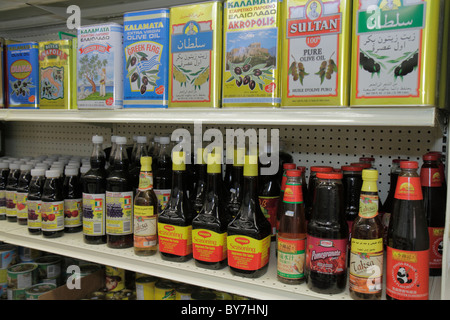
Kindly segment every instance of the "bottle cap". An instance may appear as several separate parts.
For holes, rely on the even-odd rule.
[[[258,176],[258,157],[255,155],[245,155],[244,173],[244,176]]]
[[[60,176],[60,171],[56,170],[47,170],[45,173],[45,177],[48,178],[59,178]]]
[[[66,167],[65,171],[64,172],[66,176],[74,176],[78,175],[79,170],[77,169],[79,168],[71,167]]]
[[[334,169],[330,166],[312,166],[310,169],[311,172],[332,172],[333,170]]]
[[[199,148],[197,149],[196,160],[196,164],[206,164],[206,163],[203,157],[204,153],[204,148]]]
[[[221,162],[221,152],[217,150],[216,150],[211,153],[208,153],[207,158],[207,173],[221,173],[221,167],[222,169]]]
[[[9,163],[5,162],[0,162],[0,169],[9,169]]]
[[[145,136],[138,136],[136,140],[137,143],[147,143],[147,137]]]
[[[439,154],[435,153],[428,153],[424,155],[422,156],[424,157],[422,157],[424,161],[435,161],[439,160],[440,156]]]
[[[44,176],[45,174],[45,169],[40,168],[36,168],[31,170],[31,176]]]
[[[186,167],[185,162],[185,153],[182,151],[174,151],[172,155],[172,160],[173,164],[172,165],[172,170],[177,171],[184,171]]]
[[[26,164],[21,164],[20,166],[20,170],[23,171],[30,171],[32,169],[32,165]]]
[[[364,168],[370,168],[371,166],[371,164],[369,163],[363,163],[357,162],[359,163],[351,163],[351,166],[358,166]]]
[[[286,176],[289,177],[300,177],[302,172],[300,171],[302,170],[290,169],[288,171],[287,169]]]
[[[159,142],[160,144],[164,144],[165,145],[170,143],[170,138],[166,136],[162,136],[161,138],[160,136],[160,140]]]
[[[117,136],[116,140],[116,144],[121,145],[123,145],[127,143],[127,138],[122,136]]]
[[[418,163],[415,161],[404,161],[400,162],[400,168],[413,169],[417,169],[418,167]]]
[[[226,159],[231,161],[233,161],[233,159],[235,152],[235,148],[229,147],[230,148],[226,148]]]
[[[96,144],[101,143],[103,143],[103,136],[95,135],[92,138],[92,142]]]
[[[245,160],[245,148],[238,148],[234,150],[234,160],[233,165],[236,166],[240,166],[240,167],[244,166]]]
[[[364,169],[362,172],[362,179],[365,180],[369,180],[376,181],[378,178],[378,170],[374,169]]]
[[[296,167],[297,166],[293,163],[284,163],[283,165],[283,169],[286,170],[291,169],[295,169]]]
[[[345,166],[341,166],[342,171],[362,171],[364,168],[361,166],[353,166],[349,165],[351,166],[343,165]]]
[[[340,172],[318,172],[317,174],[317,178],[322,179],[341,179],[343,178],[343,174]]]
[[[140,159],[141,167],[141,171],[152,171],[152,157],[148,156],[142,156]]]
[[[20,169],[20,164],[18,163],[10,163],[9,166],[10,170],[15,170]]]
[[[113,143],[117,142],[116,141],[117,136],[116,135],[112,135],[111,138],[111,142]]]
[[[361,162],[372,162],[376,160],[372,157],[360,157],[359,160]]]

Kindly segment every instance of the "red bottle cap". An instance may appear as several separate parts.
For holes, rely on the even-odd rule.
[[[435,153],[428,153],[422,156],[423,160],[428,161],[435,161],[439,160],[440,156],[439,154]]]
[[[333,168],[329,166],[313,166],[310,168],[311,172],[329,172],[333,171]]]
[[[418,162],[414,161],[403,161],[401,162],[400,163],[400,168],[417,169],[418,167]]]
[[[341,179],[343,178],[343,174],[340,172],[320,172],[316,174],[319,179]]]
[[[291,169],[286,172],[286,175],[289,177],[300,177],[301,175],[301,171],[299,170]]]
[[[296,167],[294,163],[284,163],[283,165],[283,169],[295,169]]]
[[[349,165],[351,166],[345,165],[340,168],[344,171],[362,171],[364,168],[361,166],[355,166]]]
[[[364,168],[362,169],[369,168],[371,167],[371,164],[367,163],[351,163],[351,166],[358,166]]]
[[[300,170],[302,172],[306,172],[306,167],[304,166],[297,166],[297,170]]]
[[[359,160],[361,162],[373,162],[375,159],[372,157],[360,157]]]

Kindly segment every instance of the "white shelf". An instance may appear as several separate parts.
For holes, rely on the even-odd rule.
[[[361,108],[348,108],[311,107],[307,108],[223,108],[216,109],[200,108],[146,109],[91,110],[59,110],[37,109],[8,109],[0,110],[0,120],[8,121],[59,122],[106,123],[155,123],[192,124],[196,121],[200,121],[204,124],[270,125],[303,125],[336,126],[378,126],[435,127],[441,123],[441,112],[435,108],[418,107],[390,108],[385,107]]]

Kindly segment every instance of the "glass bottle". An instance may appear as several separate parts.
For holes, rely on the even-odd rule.
[[[242,203],[236,216],[229,224],[227,230],[227,241],[228,263],[231,274],[248,278],[256,278],[260,277],[266,273],[270,256],[271,230],[271,226],[268,220],[264,216],[259,205],[258,192],[258,157],[254,155],[246,155],[244,167],[244,186]],[[256,248],[256,252],[248,252],[248,247]]]
[[[333,168],[330,166],[311,166],[310,169],[310,174],[308,184],[308,188],[307,201],[304,203],[309,205],[305,208],[305,213],[306,221],[308,222],[311,218],[312,212],[315,196],[315,190],[317,183],[318,179],[316,175],[320,172],[332,172]]]
[[[107,158],[107,161],[105,160],[105,168],[108,175],[111,170],[112,170],[114,161],[114,156],[116,148],[116,140],[117,136],[116,135],[112,135],[110,139],[111,139],[111,146],[109,149],[109,154]],[[106,158],[106,152],[105,154],[105,158]]]
[[[282,204],[284,214],[281,215],[279,229],[277,235],[277,279],[281,282],[287,284],[299,284],[304,282],[305,278],[304,271],[306,243],[306,224],[303,199],[302,183],[301,179],[302,171],[293,169],[286,172],[287,176],[286,187]]]
[[[227,246],[227,227],[230,220],[225,210],[222,188],[223,183],[222,174],[221,153],[216,151],[214,154],[209,153],[207,156],[207,179],[205,197],[204,203],[200,211],[195,217],[192,222],[192,235],[193,257],[197,266],[209,269],[221,269],[227,266],[227,254],[226,250]]]
[[[140,160],[141,162],[141,170],[139,180],[139,185],[134,202],[134,253],[139,256],[147,256],[154,255],[157,250],[157,229],[158,201],[156,195],[153,190],[152,157],[148,156],[142,156]]]
[[[345,219],[344,203],[343,194],[342,173],[338,172],[317,172],[318,181],[316,185],[315,197],[311,219],[307,226],[307,232],[306,273],[306,279],[308,288],[315,292],[326,294],[330,294],[339,293],[345,290],[347,282],[347,268],[348,226]]]
[[[29,187],[29,192],[27,200],[28,216],[27,222],[28,226],[28,230],[30,234],[36,235],[40,235],[42,233],[41,228],[42,223],[41,214],[41,209],[42,205],[41,200],[44,186],[46,178],[45,177],[45,169],[31,169],[31,176],[32,176]]]
[[[165,208],[160,214],[158,218],[158,226],[159,248],[160,253],[163,260],[182,262],[192,259],[192,221],[194,212],[186,191],[187,189],[187,181],[185,159],[185,153],[181,151],[173,152],[172,176],[172,187],[169,199]]]
[[[231,182],[229,188],[225,190],[225,205],[227,213],[232,220],[235,217],[240,208],[242,202],[243,194],[243,188],[244,178],[243,174],[244,168],[244,164],[245,148],[238,148],[234,150],[234,157],[232,170],[232,174]]]
[[[293,163],[284,163],[282,169],[283,170],[282,175],[280,186],[280,195],[279,199],[283,199],[284,197],[285,187],[287,179],[287,173],[286,175],[287,170],[292,170],[296,168],[296,165]],[[283,210],[283,206],[278,206],[277,213],[277,230],[278,230],[281,217],[284,213]]]
[[[363,168],[359,166],[343,166],[341,167],[343,174],[344,197],[345,215],[349,230],[349,242],[351,238],[351,232],[353,223],[359,212],[360,196],[361,189],[363,181],[362,180],[362,172]]]
[[[232,175],[235,149],[230,147],[226,149],[225,167],[223,180],[224,186],[223,190],[229,190],[232,180]]]
[[[134,191],[136,194],[139,184],[139,180],[141,169],[141,157],[150,155],[148,154],[147,137],[145,136],[136,136],[136,142],[134,150],[133,148],[132,156],[130,160],[129,171],[131,182]]]
[[[195,187],[194,191],[191,196],[191,200],[195,214],[195,215],[199,213],[203,206],[205,200],[207,177],[207,166],[205,161],[203,157],[204,153],[204,148],[198,148],[197,151],[196,164],[195,162],[196,180]]]
[[[420,171],[420,175],[425,213],[427,218],[430,244],[430,261],[429,259],[430,276],[441,276],[442,272],[443,238],[444,234],[446,211],[446,202],[447,200],[446,189],[443,185],[441,175],[441,171],[439,167],[439,155],[434,153],[431,153],[423,155],[423,164]]]
[[[300,170],[301,172],[301,176],[300,178],[302,186],[303,204],[306,209],[307,204],[306,200],[306,196],[308,192],[308,189],[306,177],[306,167],[304,166],[297,166],[297,170]]]
[[[6,196],[6,216],[8,222],[17,222],[16,194],[19,176],[20,176],[20,163],[10,163],[9,166],[10,171],[8,176],[5,190]]]
[[[170,142],[170,137],[159,137],[159,152],[156,158],[156,168],[154,171],[154,191],[158,199],[159,203],[159,212],[162,212],[167,204],[171,192],[172,186],[172,164]]]
[[[65,233],[75,233],[83,231],[82,214],[82,187],[79,181],[79,172],[78,168],[74,167],[67,167],[65,170],[65,176],[63,186],[64,208],[64,215]]]
[[[9,168],[9,164],[5,162],[0,162],[0,220],[6,220],[6,189],[7,181],[10,169]]]
[[[398,178],[396,189],[393,211],[390,220],[388,232],[386,262],[386,298],[389,300],[427,300],[429,295],[429,237],[420,178],[417,172],[418,164],[416,161],[402,161],[400,164],[401,172]]]
[[[102,136],[95,135],[92,137],[93,149],[90,158],[90,168],[83,178],[83,228],[84,242],[88,244],[106,244],[105,221],[106,214],[105,209],[106,177],[105,162],[106,160],[105,153],[102,148],[103,140]]]
[[[127,141],[126,137],[118,136],[116,139],[116,150],[114,156],[114,166],[110,173],[106,179],[106,219],[105,223],[108,247],[113,248],[128,248],[133,247],[133,188],[129,174],[129,161],[126,146]]]
[[[29,190],[29,186],[31,179],[31,173],[32,165],[22,164],[20,167],[20,174],[17,187],[16,196],[17,221],[19,225],[27,225],[28,214],[27,201],[28,194]]]
[[[57,170],[47,170],[45,174],[46,179],[44,185],[41,200],[41,217],[42,221],[41,226],[43,236],[47,238],[56,238],[64,235],[64,201],[60,176],[60,172]]]
[[[380,217],[378,213],[378,189],[377,185],[378,173],[377,169],[363,169],[362,176],[363,183],[361,188],[359,210],[358,215],[355,219],[352,228],[352,233],[350,249],[349,280],[349,285],[350,295],[353,299],[360,300],[381,300],[382,290],[383,258],[383,228]]]

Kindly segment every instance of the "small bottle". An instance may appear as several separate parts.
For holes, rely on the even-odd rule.
[[[0,162],[0,220],[6,220],[6,190],[7,180],[9,173],[9,164],[5,162]]]
[[[160,214],[158,218],[158,226],[159,248],[160,253],[163,260],[182,262],[192,259],[192,229],[193,209],[187,194],[187,183],[185,159],[185,152],[173,152],[172,187],[169,199],[165,208]]]
[[[196,180],[195,187],[194,191],[191,196],[191,200],[195,214],[195,215],[199,213],[203,206],[205,199],[206,188],[207,176],[207,166],[205,161],[203,157],[204,153],[204,148],[198,148],[197,151],[196,164],[195,162]]]
[[[83,231],[82,216],[82,187],[79,181],[79,170],[75,167],[69,167],[65,169],[65,177],[63,185],[64,209],[64,215],[65,233],[74,233]]]
[[[56,170],[47,170],[45,174],[46,179],[44,185],[41,201],[42,201],[41,207],[42,231],[43,236],[47,238],[55,238],[63,236],[64,232],[64,201],[60,176],[60,172]]]
[[[168,201],[171,192],[172,186],[172,164],[170,144],[170,137],[160,137],[159,142],[159,152],[156,158],[156,168],[154,171],[154,191],[157,196],[159,203],[159,212],[163,211]]]
[[[17,222],[16,194],[19,176],[20,176],[20,163],[10,163],[9,166],[10,171],[8,176],[5,190],[6,196],[6,216],[8,222]]]
[[[147,136],[136,136],[136,142],[134,150],[133,148],[132,156],[130,160],[129,171],[131,182],[135,194],[139,186],[139,180],[141,169],[141,157],[148,156]]]
[[[244,181],[243,172],[244,164],[245,148],[239,148],[234,150],[234,159],[231,176],[232,174],[231,182],[228,188],[224,192],[226,210],[230,218],[234,218],[239,210],[242,202],[243,194],[243,185]]]
[[[29,184],[31,180],[31,171],[32,165],[22,164],[20,167],[20,174],[17,187],[16,196],[17,221],[19,225],[27,225],[28,211],[27,204],[27,200],[29,189]]]
[[[306,224],[303,199],[302,183],[301,179],[302,171],[291,169],[286,172],[287,178],[285,186],[285,191],[282,204],[284,214],[281,215],[278,233],[277,234],[277,280],[286,284],[299,284],[304,282],[305,278],[304,269],[306,251]]]
[[[126,137],[116,137],[116,148],[114,156],[114,166],[106,179],[106,220],[105,224],[107,237],[107,245],[111,248],[128,248],[133,247],[134,242],[133,237],[133,189],[129,174],[129,162],[126,147],[127,142]]]
[[[157,218],[159,213],[158,210],[158,201],[156,195],[153,190],[152,158],[148,156],[144,156],[140,158],[141,164],[141,171],[139,181],[139,185],[134,202],[134,253],[139,256],[147,256],[154,255],[157,251]]]
[[[30,234],[35,235],[39,235],[42,233],[41,228],[42,224],[41,213],[42,202],[41,201],[44,186],[46,178],[45,177],[45,169],[41,168],[36,168],[31,170],[31,176],[32,176],[29,187],[29,192],[27,200],[28,216],[27,222],[28,226],[28,230]]]

